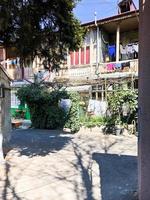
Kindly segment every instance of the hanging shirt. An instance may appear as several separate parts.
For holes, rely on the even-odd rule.
[[[137,53],[139,50],[139,45],[135,43],[134,45],[133,43],[133,48]]]
[[[131,53],[131,55],[134,51],[133,45],[132,44],[128,44],[127,47],[127,53]]]
[[[120,45],[120,53],[123,54],[127,54],[127,50],[126,46]]]
[[[114,57],[116,54],[116,49],[115,45],[111,45],[113,46],[108,46],[108,52],[111,57]]]
[[[109,64],[107,64],[107,70],[109,71],[113,71],[115,69],[115,65],[111,63]]]
[[[116,69],[120,69],[122,67],[121,63],[116,63],[115,67]]]

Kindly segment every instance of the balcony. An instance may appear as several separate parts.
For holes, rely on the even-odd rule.
[[[128,60],[116,62],[104,63],[100,63],[97,68],[95,63],[91,66],[87,65],[68,69],[69,70],[64,73],[60,74],[60,77],[64,77],[65,76],[72,80],[76,79],[81,80],[90,80],[100,78],[113,78],[126,77],[131,75],[135,75],[138,76],[138,59],[133,59],[135,60]]]
[[[77,79],[75,78],[80,79],[87,79],[91,77],[92,69],[89,65],[84,65],[86,66],[81,67],[83,66],[77,68],[73,67],[75,68],[70,68],[69,71],[69,78],[72,79]]]
[[[100,74],[116,73],[128,73],[126,72],[131,73],[138,73],[138,59],[134,59],[132,60],[126,60],[117,62],[101,63],[99,66],[99,70]]]

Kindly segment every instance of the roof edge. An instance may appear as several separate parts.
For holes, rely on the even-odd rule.
[[[131,11],[115,15],[105,18],[98,20],[97,19],[97,24],[99,24],[103,23],[107,21],[109,21],[109,22],[114,20],[118,18],[118,20],[122,17],[127,17],[133,15],[134,16],[139,15],[139,10],[134,10],[136,11]],[[95,21],[91,21],[86,23],[81,24],[81,26],[93,26],[94,25],[95,27]]]

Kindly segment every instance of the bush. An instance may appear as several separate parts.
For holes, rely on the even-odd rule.
[[[69,95],[69,99],[71,99],[72,104],[69,112],[66,117],[66,118],[65,122],[64,127],[67,128],[71,129],[72,132],[76,132],[80,130],[80,125],[79,110],[79,102],[80,98],[78,93],[74,92],[70,93],[68,93]]]
[[[103,117],[95,116],[86,116],[82,118],[81,119],[81,124],[86,127],[89,128],[95,127],[98,126],[104,125],[104,118]]]
[[[115,93],[108,96],[108,103],[109,109],[111,113],[113,118],[114,118],[116,124],[119,123],[128,123],[130,118],[130,121],[134,120],[136,116],[138,104],[137,103],[137,98],[138,96],[136,91],[130,90],[124,90],[120,91],[116,91]],[[127,117],[124,117],[123,114],[123,105],[126,105],[124,104],[128,105],[128,108],[129,112],[127,113]]]
[[[63,127],[71,129],[72,132],[76,132],[80,129],[79,112],[79,97],[78,93],[68,93],[67,91],[63,90],[58,90],[50,91],[44,86],[39,85],[35,84],[31,84],[31,85],[23,87],[18,90],[17,95],[19,99],[22,103],[27,103],[28,106],[30,111],[32,124],[33,127],[43,129],[52,129],[63,128]],[[60,103],[61,99],[70,99],[72,103],[69,112],[67,112],[62,108],[59,105],[59,101]]]

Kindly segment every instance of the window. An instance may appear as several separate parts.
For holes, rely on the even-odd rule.
[[[98,90],[102,91],[100,90],[102,90],[102,85],[98,85]]]
[[[96,99],[96,92],[92,92],[92,99]]]
[[[4,59],[4,52],[3,48],[1,49],[0,50],[0,61],[3,61]]]
[[[70,52],[70,59],[71,65],[74,65],[74,52]]]
[[[11,91],[11,107],[13,108],[17,108],[20,104],[20,102],[16,95],[16,92],[15,91]]]
[[[5,96],[4,91],[4,87],[2,85],[0,88],[0,98],[4,98]]]
[[[79,63],[79,50],[75,52],[75,65],[78,65]]]
[[[90,47],[88,47],[90,46],[86,47],[86,64],[90,64]]]
[[[89,31],[86,35],[85,39],[85,43],[88,45],[90,44],[90,33]]]
[[[84,62],[84,48],[81,48],[81,63],[83,66]]]
[[[93,33],[93,38],[92,36],[93,42],[94,43],[96,43],[97,39],[97,30],[94,30]]]
[[[98,100],[102,100],[102,92],[98,92]]]

